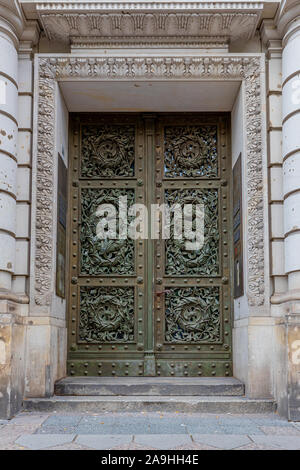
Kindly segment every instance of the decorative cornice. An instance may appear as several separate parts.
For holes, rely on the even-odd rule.
[[[246,217],[248,221],[247,242],[247,292],[249,304],[254,307],[263,305],[265,301],[264,252],[264,218],[262,154],[262,131],[261,74],[263,67],[262,56],[235,56],[225,55],[217,56],[196,57],[192,56],[176,57],[95,57],[91,58],[71,56],[70,55],[58,57],[38,56],[38,94],[36,183],[34,200],[35,210],[35,232],[34,301],[38,306],[49,306],[54,288],[53,263],[54,242],[53,238],[54,180],[55,157],[53,147],[55,139],[55,80],[85,80],[90,79],[109,80],[183,80],[225,80],[237,79],[245,82],[245,105],[246,153],[245,157],[247,198]]]
[[[36,1],[35,3],[37,11],[57,11],[61,10],[65,12],[74,11],[100,11],[116,11],[133,10],[138,11],[143,10],[148,11],[167,10],[165,11],[180,10],[184,11],[191,10],[200,10],[204,11],[219,10],[223,11],[242,10],[252,11],[253,10],[262,10],[264,5],[263,2],[244,1],[240,2],[224,1],[191,1],[187,2],[181,1],[137,1],[120,2],[114,1],[88,1],[84,2],[74,1],[48,2],[42,1]]]
[[[260,12],[213,12],[203,13],[195,12],[191,13],[167,12],[147,12],[125,11],[119,12],[115,10],[111,12],[85,13],[79,11],[75,13],[63,12],[40,12],[40,20],[49,39],[54,39],[68,44],[71,38],[88,36],[134,38],[138,36],[136,44],[141,36],[146,39],[150,37],[179,37],[183,43],[186,36],[192,36],[196,39],[200,36],[222,36],[232,41],[251,38],[255,33],[260,17]]]
[[[203,36],[195,37],[186,36],[183,42],[181,36],[169,37],[158,36],[140,37],[128,37],[124,38],[120,37],[98,37],[100,36],[80,37],[71,37],[71,50],[89,49],[118,48],[126,47],[127,48],[136,48],[138,43],[139,47],[144,48],[148,47],[149,48],[197,48],[197,50],[204,49],[211,49],[228,52],[228,41],[226,37],[218,36],[212,38]]]

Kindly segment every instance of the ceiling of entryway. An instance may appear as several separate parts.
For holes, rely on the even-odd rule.
[[[224,81],[194,82],[180,81],[171,83],[156,81],[151,82],[131,81],[101,82],[68,81],[59,83],[69,112],[177,112],[188,112],[231,111],[240,85],[240,81]]]

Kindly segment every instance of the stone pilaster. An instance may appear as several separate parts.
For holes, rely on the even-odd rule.
[[[37,22],[26,22],[26,27],[21,37],[18,52],[18,138],[17,161],[17,172],[16,211],[17,215],[16,226],[16,251],[15,268],[12,283],[12,289],[14,293],[28,297],[30,240],[31,184],[32,154],[33,112],[33,57],[34,49],[39,37],[39,28]]]
[[[286,292],[287,286],[287,278],[284,265],[284,242],[283,219],[283,205],[282,180],[283,175],[282,162],[282,42],[273,20],[263,20],[260,31],[262,40],[266,55],[266,81],[267,103],[267,127],[268,161],[269,199],[270,225],[270,240],[271,262],[270,271],[273,283],[273,294],[272,299]]]

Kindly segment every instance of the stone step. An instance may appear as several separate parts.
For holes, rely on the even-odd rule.
[[[160,397],[140,396],[89,396],[85,397],[79,396],[55,396],[48,398],[35,398],[25,399],[23,403],[24,409],[28,411],[47,412],[74,412],[78,413],[85,412],[101,413],[106,411],[109,412],[139,412],[143,411],[152,412],[158,411],[163,412],[173,412],[178,411],[188,413],[215,413],[219,414],[224,413],[240,414],[251,413],[265,413],[274,412],[276,408],[275,402],[271,399],[250,399],[245,397],[203,396],[199,397],[191,396],[164,396]]]
[[[166,377],[100,377],[66,377],[56,382],[55,387],[55,394],[67,396],[167,396],[244,396],[244,384],[238,380],[232,377],[217,378],[201,377],[188,378],[184,377],[180,378]]]

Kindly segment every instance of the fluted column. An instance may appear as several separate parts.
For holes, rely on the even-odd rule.
[[[282,113],[283,135],[283,186],[284,208],[285,266],[285,270],[288,275],[288,289],[293,298],[298,292],[300,301],[300,15],[288,24],[283,40],[283,65],[282,63],[283,83],[282,101],[283,107]]]

